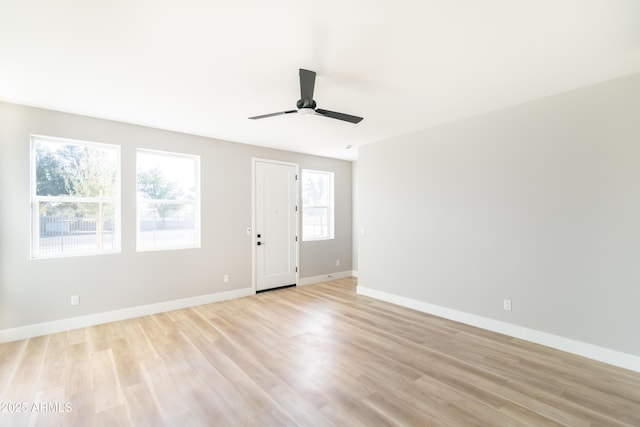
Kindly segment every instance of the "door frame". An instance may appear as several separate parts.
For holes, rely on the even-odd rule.
[[[295,228],[297,237],[294,250],[295,254],[296,267],[295,284],[298,286],[300,274],[300,255],[299,251],[300,247],[300,220],[301,210],[299,201],[300,195],[300,179],[299,164],[295,163],[263,158],[252,157],[252,176],[252,190],[251,194],[252,200],[251,224],[252,268],[252,287],[254,294],[257,292],[257,255],[256,222],[256,165],[258,162],[263,163],[268,163],[295,167],[296,180],[295,191],[296,214],[295,217]]]

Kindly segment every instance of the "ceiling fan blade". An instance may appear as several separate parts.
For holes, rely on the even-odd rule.
[[[316,76],[315,72],[304,69],[299,69],[300,84],[301,96],[302,101],[308,100],[309,104],[313,99],[314,89]]]
[[[295,113],[298,111],[296,110],[287,110],[289,111],[285,111],[273,113],[262,115],[257,116],[249,117],[249,119],[260,119],[275,116],[286,114]]]
[[[328,117],[345,121],[352,123],[358,123],[364,119],[361,117],[346,114],[317,108],[316,111],[319,114]]]

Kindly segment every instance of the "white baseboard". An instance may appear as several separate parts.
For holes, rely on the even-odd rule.
[[[299,286],[304,286],[324,282],[339,279],[350,277],[353,275],[351,270],[347,271],[333,273],[305,278],[300,278],[297,284]]]
[[[357,278],[358,276],[358,270],[352,270],[352,276]]]
[[[532,342],[630,370],[640,372],[640,356],[637,356],[606,348],[539,331],[463,312],[413,299],[357,285],[357,294],[367,296],[455,321]]]
[[[14,341],[49,334],[91,326],[104,323],[127,319],[200,305],[248,296],[256,294],[253,288],[246,288],[235,290],[199,296],[128,308],[92,314],[25,326],[11,329],[0,330],[0,343]]]

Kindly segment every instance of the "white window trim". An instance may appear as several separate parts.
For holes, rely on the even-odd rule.
[[[136,170],[135,181],[136,203],[136,252],[148,252],[174,250],[189,249],[197,249],[201,248],[201,179],[200,156],[195,154],[172,152],[142,148],[136,148]],[[176,200],[154,199],[139,197],[137,189],[137,157],[138,153],[145,153],[162,156],[173,157],[190,158],[194,159],[195,163],[194,179],[196,184],[195,195],[195,200],[186,199],[184,200]],[[194,242],[189,244],[171,245],[152,247],[143,247],[140,228],[141,206],[148,203],[153,204],[163,204],[192,205],[194,208]]]
[[[304,177],[305,172],[328,175],[330,178],[330,184],[328,192],[329,203],[328,206],[321,205],[315,206],[304,206],[302,202],[302,241],[316,241],[331,240],[335,239],[335,226],[334,222],[335,200],[335,173],[330,171],[315,170],[309,169],[303,169],[301,176]],[[328,209],[328,226],[329,232],[327,236],[317,237],[309,237],[304,234],[304,218],[305,208],[326,208]],[[301,181],[301,188],[304,185]]]
[[[31,212],[30,260],[34,260],[58,258],[67,258],[87,256],[116,254],[121,253],[121,145],[105,143],[32,134],[30,138],[30,200]],[[35,147],[39,141],[67,144],[71,144],[113,149],[116,153],[116,193],[114,197],[106,197],[102,198],[92,197],[57,196],[37,196],[37,173]],[[40,234],[40,218],[38,212],[39,202],[81,203],[96,203],[101,201],[114,204],[114,217],[113,248],[97,250],[89,252],[41,253],[39,244]]]

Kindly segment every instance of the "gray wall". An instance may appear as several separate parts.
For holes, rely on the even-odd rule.
[[[352,267],[354,275],[357,275],[358,265],[358,225],[357,220],[358,216],[357,212],[358,204],[358,174],[357,161],[352,162],[352,184],[353,188],[352,193],[352,203],[353,209],[352,213],[353,217],[352,226],[353,239],[352,256]]]
[[[251,226],[252,156],[298,163],[300,167],[334,172],[336,187],[336,239],[328,241],[300,243],[300,278],[351,270],[352,237],[351,162],[305,155],[181,134],[127,124],[50,111],[0,103],[0,330],[89,314],[251,287],[251,237],[246,234],[246,227]],[[29,155],[31,134],[37,134],[121,145],[122,163],[122,254],[56,259],[30,260],[30,208]],[[135,253],[135,151],[137,147],[201,155],[202,204],[202,249]],[[70,307],[71,294],[80,294],[81,305]],[[223,283],[223,274],[230,274],[230,283]],[[341,259],[340,267],[335,266],[336,259]]]
[[[358,225],[366,230],[358,238],[358,285],[640,356],[640,188],[640,73],[575,91],[362,147],[358,164]],[[513,299],[513,312],[503,311],[503,298]]]

